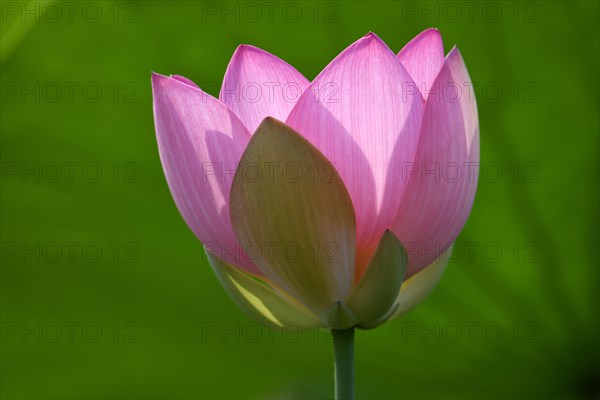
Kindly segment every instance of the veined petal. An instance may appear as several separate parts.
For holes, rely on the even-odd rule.
[[[393,52],[375,34],[370,33],[347,48],[326,67],[310,85],[289,115],[287,123],[306,138],[334,164],[351,196],[357,220],[357,263],[356,280],[358,281],[377,245],[379,239],[394,217],[405,187],[401,177],[401,163],[413,161],[417,146],[422,114],[422,99],[411,78]]]
[[[271,116],[283,122],[310,82],[292,66],[275,56],[259,48],[248,45],[241,45],[236,50],[228,66],[219,98],[235,112],[252,134],[265,117]]]
[[[421,92],[426,100],[431,89],[434,81],[445,62],[445,56],[442,37],[437,29],[431,28],[422,32],[405,45],[402,50],[398,53],[398,58],[406,69]]]
[[[251,135],[234,113],[216,99],[200,90],[178,80],[154,73],[152,78],[155,124],[161,161],[171,193],[179,210],[189,227],[204,244],[218,254],[222,254],[227,262],[243,267],[252,272],[258,272],[245,255],[237,242],[230,223],[228,202],[235,168]]]
[[[452,247],[449,247],[446,251],[439,256],[436,260],[416,274],[406,280],[402,285],[397,299],[396,300],[397,309],[391,318],[394,318],[403,314],[424,300],[432,291],[439,281],[447,265],[452,252]]]
[[[270,323],[282,328],[291,326],[301,329],[311,329],[319,325],[319,318],[304,306],[270,282],[265,284],[264,279],[252,276],[224,262],[207,251],[209,262],[225,290],[238,306],[251,317],[261,323]]]
[[[417,155],[414,163],[403,178],[409,182],[392,229],[408,250],[409,257],[408,278],[432,262],[456,239],[467,219],[473,203],[477,185],[479,156],[479,129],[476,103],[469,76],[465,64],[459,52],[455,47],[449,54],[446,61],[434,83],[433,90],[428,97]]]
[[[254,246],[259,249],[253,260],[261,271],[270,279],[304,304],[318,315],[330,305],[347,297],[353,282],[355,257],[355,219],[350,198],[341,180],[326,158],[306,140],[283,123],[268,117],[257,129],[241,159],[232,188],[230,205],[232,225],[237,238],[246,247]]]

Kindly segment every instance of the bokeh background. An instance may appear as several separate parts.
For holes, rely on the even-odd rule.
[[[357,332],[357,396],[361,398],[452,399],[517,398],[597,399],[599,395],[599,187],[599,9],[597,1],[487,2],[286,2],[141,1],[131,2],[75,1],[65,3],[2,1],[1,54],[1,184],[1,397],[7,399],[330,398],[333,390],[331,338],[325,333],[276,332],[257,326],[234,305],[221,288],[204,258],[201,246],[180,217],[171,198],[159,162],[152,118],[150,73],[181,74],[194,80],[216,96],[230,56],[240,43],[254,44],[285,59],[311,80],[339,52],[369,31],[375,31],[395,52],[425,27],[440,28],[447,51],[456,43],[460,48],[476,86],[480,118],[482,171],[476,201],[449,268],[430,298],[409,313],[375,330]]]

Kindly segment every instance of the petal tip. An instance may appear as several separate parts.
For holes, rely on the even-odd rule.
[[[259,126],[268,126],[278,124],[283,124],[282,122],[271,116],[266,116],[262,121]]]
[[[266,53],[265,51],[255,46],[248,44],[240,44],[236,49],[232,55],[232,59],[244,57],[247,53]]]
[[[443,57],[443,41],[441,33],[438,29],[431,27],[433,28],[428,28],[418,34],[403,47],[398,54],[398,57],[402,58],[408,54],[413,48],[416,48],[426,42],[428,47],[432,47],[440,49]]]
[[[434,27],[431,27],[426,29],[417,35],[416,38],[424,38],[426,37],[438,39],[441,41],[442,37],[441,33],[438,29]]]
[[[364,42],[368,44],[376,43],[380,43],[387,47],[385,43],[378,35],[371,31],[368,32],[368,33],[359,40],[359,42]]]
[[[445,62],[452,68],[464,68],[466,71],[466,64],[462,55],[462,54],[457,46],[456,45],[452,47],[452,48],[446,57]]]
[[[343,54],[359,49],[369,48],[374,51],[378,54],[390,53],[395,56],[393,52],[385,42],[378,35],[371,31],[355,42],[344,50],[338,57],[339,57]]]
[[[152,87],[154,90],[161,89],[166,90],[178,88],[187,88],[200,89],[197,85],[190,80],[184,77],[177,75],[169,75],[171,76],[163,75],[158,73],[152,72]]]
[[[229,65],[231,66],[235,59],[236,60],[241,59],[243,58],[245,53],[249,50],[250,45],[244,44],[239,44],[233,53],[230,60]],[[228,69],[229,71],[229,66]],[[228,72],[227,70],[226,73]]]
[[[151,84],[153,91],[154,91],[166,88],[170,83],[173,79],[168,76],[164,75],[154,72],[152,72],[151,77]]]
[[[420,37],[424,38],[428,38],[429,40],[436,41],[441,48],[443,49],[443,40],[441,32],[436,28],[428,28],[419,35]]]
[[[273,128],[285,129],[295,132],[293,133],[299,134],[292,129],[283,122],[272,116],[268,116],[263,119],[257,128],[254,135],[252,135],[251,141],[255,137],[263,136],[266,133],[271,132]]]
[[[174,74],[169,76],[170,78],[179,82],[187,85],[195,89],[199,89],[199,87],[195,82],[188,78],[181,75]]]
[[[163,82],[165,78],[169,78],[166,76],[152,71],[151,74],[151,79],[153,84],[157,84]]]
[[[437,36],[441,37],[441,34],[438,28],[434,27],[429,27],[431,28],[428,28],[423,31],[418,35],[416,36],[421,36],[421,35],[425,36],[426,35]]]
[[[242,44],[238,45],[234,52],[234,56],[238,54],[248,50],[249,45],[247,44]]]
[[[459,49],[455,44],[448,53],[448,54],[446,57],[447,59],[451,57],[460,57],[462,60],[462,55]]]

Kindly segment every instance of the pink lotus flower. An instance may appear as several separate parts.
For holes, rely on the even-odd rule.
[[[152,75],[155,123],[161,159],[171,193],[184,219],[206,248],[212,267],[231,297],[253,317],[280,325],[292,323],[304,329],[322,325],[336,330],[356,326],[371,328],[410,309],[434,288],[446,265],[451,246],[467,220],[475,196],[479,155],[479,132],[476,102],[469,88],[470,78],[458,48],[454,48],[445,56],[439,31],[430,28],[417,36],[396,55],[372,32],[340,53],[312,82],[284,61],[256,47],[240,45],[228,65],[219,99],[208,95],[185,77]]]

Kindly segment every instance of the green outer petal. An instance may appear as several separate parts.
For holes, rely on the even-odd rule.
[[[376,326],[390,311],[394,306],[399,293],[407,267],[407,254],[402,244],[392,232],[387,230],[382,236],[376,251],[362,278],[348,299],[347,304],[358,318],[360,327],[369,328]]]
[[[272,118],[266,118],[254,134],[237,168],[230,196],[230,211],[232,226],[240,244],[246,248],[250,246],[260,249],[260,256],[254,257],[253,261],[263,274],[304,304],[315,313],[319,314],[336,301],[344,301],[350,293],[354,278],[356,233],[354,211],[350,197],[341,179],[330,162],[302,136],[286,125]]]
[[[279,293],[271,287],[260,281],[255,277],[240,270],[224,262],[213,255],[207,253],[209,262],[219,280],[228,294],[241,309],[254,319],[262,323],[274,324],[279,327],[293,326],[300,329],[307,330],[319,326],[319,318],[294,299],[281,291]]]
[[[453,246],[450,246],[445,252],[440,255],[437,259],[422,270],[408,279],[402,286],[396,302],[398,308],[391,318],[395,318],[405,313],[422,301],[428,296],[439,281],[447,265],[452,252]]]
[[[363,329],[371,329],[375,328],[384,323],[389,319],[393,317],[393,316],[396,312],[398,308],[398,304],[395,304],[384,316],[367,324],[363,324],[359,327]]]

